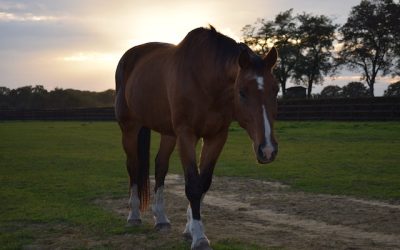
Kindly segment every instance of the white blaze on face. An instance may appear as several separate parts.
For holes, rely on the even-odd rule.
[[[256,76],[255,78],[257,83],[257,86],[259,90],[264,90],[264,77],[260,76]]]
[[[272,146],[271,140],[270,137],[271,133],[271,129],[270,126],[269,121],[266,110],[264,105],[262,105],[263,114],[264,128],[264,133],[267,146]]]
[[[265,106],[263,104],[262,106],[263,115],[264,127],[264,133],[266,145],[266,148],[264,149],[263,150],[268,159],[270,158],[273,151],[274,151],[274,147],[271,140],[271,129],[268,117]]]
[[[264,129],[264,134],[266,146],[262,149],[264,154],[266,155],[268,159],[270,159],[272,154],[274,151],[274,147],[271,140],[271,129],[266,109],[264,103],[262,106],[263,117]],[[255,75],[254,78],[256,81],[258,90],[260,90],[263,94],[264,88],[264,78],[263,76]]]

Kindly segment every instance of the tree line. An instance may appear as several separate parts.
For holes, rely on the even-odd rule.
[[[323,88],[320,94],[313,95],[314,98],[352,98],[369,97],[370,93],[367,87],[361,82],[351,82],[346,85],[342,87],[335,85],[329,85]],[[384,96],[389,97],[400,97],[400,81],[397,82],[389,85],[389,87],[384,91]]]
[[[46,90],[42,85],[38,85],[34,86],[26,86],[14,89],[10,89],[6,87],[0,87],[0,109],[61,109],[76,108],[99,107],[110,107],[114,106],[115,91],[111,89],[102,92],[84,91],[69,89],[65,89],[57,88],[51,91]],[[350,83],[342,87],[331,85],[325,87],[320,94],[314,94],[312,98],[348,98],[367,97],[369,96],[369,92],[365,85],[360,82],[350,82]],[[390,85],[383,95],[387,96],[400,96],[400,81]]]
[[[377,76],[400,76],[400,4],[390,0],[362,0],[359,5],[353,7],[347,19],[346,23],[341,26],[335,23],[328,17],[324,15],[314,15],[306,13],[294,15],[292,9],[279,13],[273,20],[258,19],[254,24],[243,26],[242,33],[244,42],[261,55],[265,55],[273,45],[279,50],[279,61],[274,71],[284,97],[286,92],[286,84],[290,80],[297,84],[306,86],[308,99],[312,96],[312,87],[316,84],[322,84],[326,75],[334,76],[340,70],[345,68],[361,74],[361,80],[365,82],[368,88],[368,96],[374,96],[374,88]]]
[[[83,91],[71,89],[66,89],[56,88],[51,91],[46,90],[42,85],[37,85],[35,86],[26,86],[14,89],[10,89],[6,87],[0,87],[0,109],[59,109],[72,108],[95,107],[110,107],[114,105],[114,101],[115,91],[110,89],[102,92]]]

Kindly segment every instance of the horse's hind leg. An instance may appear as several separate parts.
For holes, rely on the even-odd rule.
[[[130,211],[127,220],[128,224],[133,225],[137,225],[141,224],[140,207],[140,201],[138,191],[138,179],[139,165],[137,151],[138,153],[138,134],[140,130],[140,126],[132,122],[125,122],[120,124],[122,135],[122,142],[123,146],[126,156],[126,165],[130,180],[130,194],[129,205]]]
[[[165,211],[164,196],[163,192],[164,190],[164,183],[165,177],[168,171],[169,163],[170,156],[174,149],[176,142],[176,138],[172,136],[162,135],[160,142],[160,146],[155,162],[155,178],[156,182],[154,191],[155,193],[154,203],[152,209],[154,215],[155,223],[155,229],[160,230],[168,229],[171,227],[170,222],[166,215]]]

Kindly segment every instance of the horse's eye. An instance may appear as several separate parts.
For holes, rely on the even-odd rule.
[[[243,101],[247,99],[247,96],[244,90],[239,90],[239,95],[241,100]]]

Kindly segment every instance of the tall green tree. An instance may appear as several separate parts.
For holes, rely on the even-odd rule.
[[[391,0],[362,0],[360,4],[352,8],[352,10],[346,22],[339,30],[341,38],[340,40],[342,47],[338,54],[339,56],[339,63],[346,65],[351,70],[362,73],[362,79],[365,80],[369,88],[369,95],[374,97],[374,87],[378,74],[384,76],[390,73],[396,58],[396,51],[400,53],[398,34],[400,19],[399,4]]]
[[[293,15],[293,9],[289,9],[289,10],[279,13],[273,21],[267,21],[263,19],[259,19],[254,25],[247,25],[242,29],[244,42],[255,50],[258,54],[265,55],[268,51],[268,50],[272,45],[278,49],[279,55],[278,62],[274,70],[275,75],[280,84],[283,95],[286,95],[286,82],[292,77],[294,70],[300,51],[299,47],[298,26],[296,18]]]
[[[10,103],[9,99],[9,95],[11,90],[10,89],[6,87],[1,87],[0,85],[0,109],[3,108],[7,108],[11,106]]]
[[[333,24],[331,19],[323,15],[314,15],[316,16],[304,13],[297,17],[300,24],[299,28],[300,43],[299,43],[301,52],[297,60],[298,60],[294,72],[294,76],[296,83],[306,85],[308,90],[307,97],[311,98],[312,88],[314,84],[322,84],[324,78],[328,73],[333,72],[334,67],[333,56],[333,43],[335,39],[335,32],[337,25]]]
[[[351,82],[342,87],[342,93],[343,97],[352,98],[362,97],[366,97],[370,95],[369,94],[367,87],[361,82]]]
[[[300,54],[300,50],[298,26],[295,18],[292,13],[294,11],[291,9],[277,15],[273,24],[275,29],[274,46],[278,49],[279,53],[279,60],[277,65],[274,70],[275,75],[280,83],[283,95],[284,97],[286,93],[286,85],[287,81],[291,78],[294,73],[295,68]]]
[[[244,43],[250,47],[258,54],[262,56],[267,54],[269,50],[269,46],[273,40],[274,29],[270,22],[267,22],[263,19],[259,19],[252,25],[245,25],[242,29],[242,35]]]
[[[397,4],[392,2],[392,3],[387,6],[388,11],[388,15],[390,19],[391,28],[394,35],[394,52],[397,58],[396,59],[397,61],[394,72],[392,75],[395,76],[400,76],[400,24],[399,26],[400,18],[400,3],[399,0]]]
[[[0,96],[5,96],[9,95],[10,91],[10,89],[6,87],[2,87],[1,85],[0,90]]]

